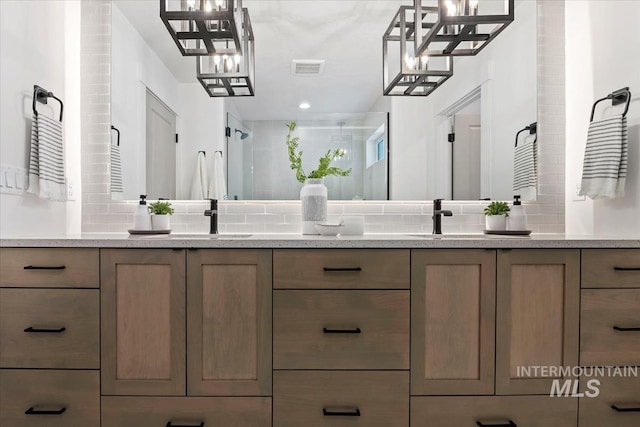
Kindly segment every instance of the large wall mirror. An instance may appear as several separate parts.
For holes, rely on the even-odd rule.
[[[287,165],[286,122],[296,121],[307,170],[312,169],[320,153],[332,148],[346,148],[348,155],[339,162],[353,170],[351,177],[328,177],[329,199],[340,200],[510,199],[512,195],[514,138],[517,132],[537,119],[537,70],[536,1],[515,0],[515,21],[476,56],[454,58],[454,75],[428,97],[382,97],[382,35],[400,6],[412,4],[411,0],[368,1],[364,0],[243,0],[250,14],[255,37],[255,97],[210,98],[196,78],[196,58],[182,56],[160,18],[158,0],[112,0],[112,102],[113,146],[120,136],[119,152],[121,168],[112,172],[116,179],[121,176],[122,190],[112,193],[114,199],[136,199],[139,194],[148,194],[150,198],[190,199],[200,152],[205,152],[207,169],[214,169],[215,156],[221,156],[228,199],[282,200],[299,198],[300,185]],[[422,2],[435,7],[436,0]],[[301,109],[303,102],[311,108]]]

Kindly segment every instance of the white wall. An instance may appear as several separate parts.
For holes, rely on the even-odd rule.
[[[516,20],[475,57],[455,57],[454,75],[435,91],[425,98],[393,97],[392,103],[390,132],[392,148],[391,166],[392,200],[420,200],[446,197],[445,172],[441,165],[446,161],[444,151],[448,150],[440,133],[439,126],[442,112],[478,87],[482,88],[482,104],[483,126],[489,119],[490,127],[483,129],[483,153],[483,168],[488,171],[486,180],[490,187],[482,197],[511,199],[513,175],[513,143],[516,132],[537,119],[536,50],[537,39],[536,26],[536,2],[525,0],[516,1]],[[419,192],[414,191],[416,186],[420,188]]]
[[[575,0],[566,2],[566,67],[567,71],[566,102],[567,133],[566,152],[566,229],[568,234],[625,235],[640,233],[640,54],[640,2],[612,0]],[[576,187],[580,181],[591,106],[595,100],[605,96],[613,91],[626,86],[630,87],[633,96],[628,115],[629,137],[629,152],[628,173],[625,197],[618,199],[575,201]],[[602,103],[597,108],[596,117],[620,112],[623,107],[612,107]]]
[[[76,201],[64,202],[51,202],[31,196],[0,195],[0,233],[3,237],[13,235],[41,235],[79,232],[81,203],[80,197],[79,122],[80,81],[79,76],[80,40],[79,2],[49,1],[2,0],[0,4],[0,84],[1,91],[0,118],[0,157],[3,164],[27,168],[29,156],[31,125],[33,84],[37,84],[52,92],[65,102],[64,120],[66,169],[67,180],[76,186]],[[49,106],[38,104],[38,110],[53,115],[58,115],[58,102],[51,102]]]

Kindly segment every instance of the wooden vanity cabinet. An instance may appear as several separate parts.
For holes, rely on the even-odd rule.
[[[266,396],[271,394],[271,252],[251,250],[220,250],[120,249],[102,250],[102,395],[179,396]]]
[[[492,250],[413,250],[411,261],[411,394],[416,395],[485,395],[494,393],[495,349],[495,282],[496,252]]]
[[[22,248],[0,248],[0,427],[96,427],[100,426],[99,345],[100,340],[99,319],[99,255],[96,249]]]
[[[578,366],[579,338],[580,251],[576,250],[499,250],[497,260],[496,362],[496,395],[549,394],[554,378],[536,378],[519,375],[518,367],[551,366]]]
[[[270,250],[189,250],[187,256],[188,273],[187,286],[187,394],[191,396],[271,396],[272,373],[272,266]]]
[[[579,411],[579,427],[613,426],[620,427],[640,426],[640,377],[636,375],[640,369],[640,249],[613,249],[607,250],[591,249],[582,251],[582,267],[580,361],[581,366],[594,366],[597,373],[598,367],[611,367],[619,372],[613,376],[595,377],[582,377],[581,382],[581,392],[592,391],[587,381],[598,381],[597,387],[598,395],[594,397],[585,396],[580,398]]]
[[[147,395],[184,396],[186,391],[185,337],[185,251],[166,249],[106,249],[101,251],[101,330],[102,334],[101,357],[102,362],[101,385],[103,395]]]

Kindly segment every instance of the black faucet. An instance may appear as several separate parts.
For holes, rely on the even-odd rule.
[[[205,210],[204,216],[210,216],[210,234],[218,234],[218,200],[214,199],[210,199],[211,205],[209,210]]]
[[[452,211],[448,210],[442,210],[442,199],[435,199],[433,202],[434,206],[432,220],[433,218],[433,234],[442,234],[442,215],[447,216],[453,216]]]

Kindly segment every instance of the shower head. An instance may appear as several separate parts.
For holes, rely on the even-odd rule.
[[[240,133],[241,135],[240,137],[242,141],[243,140],[249,137],[249,134],[240,130],[236,128],[235,131],[236,133]]]

